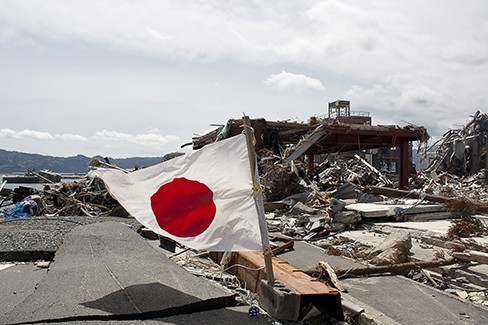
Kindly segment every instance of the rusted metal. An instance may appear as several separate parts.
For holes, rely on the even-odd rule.
[[[400,150],[400,172],[399,185],[400,189],[408,189],[408,181],[410,173],[410,161],[411,163],[410,154],[410,149],[408,141],[408,139],[403,139],[400,141],[402,141],[400,145],[399,144]]]
[[[300,298],[301,309],[305,309],[310,305],[315,306],[318,310],[339,320],[343,320],[344,317],[342,308],[340,292],[319,281],[303,272],[297,271],[295,267],[276,257],[272,258],[275,281],[283,285]],[[234,252],[232,258],[228,266],[232,266],[231,271],[242,281],[246,283],[246,287],[253,292],[257,292],[261,281],[267,278],[263,256],[261,252]],[[223,253],[211,253],[213,257],[219,261]]]

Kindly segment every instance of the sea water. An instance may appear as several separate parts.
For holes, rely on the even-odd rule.
[[[10,189],[12,190],[21,186],[24,187],[32,188],[38,190],[43,190],[45,185],[49,183],[8,183],[8,181],[4,187],[6,189]],[[61,182],[71,182],[77,179],[82,178],[86,175],[75,175],[71,174],[67,174],[65,178],[63,174],[60,174],[64,177],[61,180]],[[3,182],[3,176],[18,176],[20,175],[15,175],[11,174],[13,175],[4,175],[0,176],[0,186]]]

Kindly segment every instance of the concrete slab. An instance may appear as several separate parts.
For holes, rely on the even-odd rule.
[[[445,211],[444,205],[438,204],[416,204],[419,202],[415,200],[413,201],[410,200],[407,202],[392,204],[370,203],[356,203],[348,205],[344,208],[348,210],[358,211],[362,217],[367,218],[382,218],[390,216],[394,216],[396,214],[395,209],[399,209],[405,214],[412,214],[427,213],[440,212]]]
[[[231,293],[204,280],[191,275],[155,250],[138,234],[121,223],[115,222],[105,222],[76,228],[68,234],[58,251],[48,273],[37,286],[37,290],[10,311],[0,316],[0,324],[48,320],[79,321],[85,320],[100,321],[123,320],[137,320],[197,312],[230,306],[235,302]]]
[[[379,222],[374,225],[381,226],[387,226],[400,229],[408,229],[422,231],[428,231],[436,234],[440,236],[446,235],[448,230],[451,226],[451,220],[433,220],[435,221],[419,222]]]
[[[418,233],[427,232],[434,235],[438,237],[446,235],[448,231],[452,224],[452,221],[448,220],[431,220],[433,221],[419,222],[379,222],[374,224],[377,226],[385,226],[400,229],[406,229],[414,231]],[[488,237],[470,237],[470,239],[474,240],[481,245],[488,246]]]
[[[458,299],[451,295],[400,276],[376,276],[359,278],[341,279],[343,285],[349,288],[347,295],[343,295],[346,300],[348,295],[356,299],[355,303],[364,308],[367,314],[384,315],[390,325],[392,321],[402,324],[488,324],[488,309]],[[358,264],[346,258],[338,256],[329,256],[320,248],[305,243],[295,242],[295,251],[280,254],[280,258],[299,268],[307,269],[315,267],[320,260],[325,260],[333,267],[342,269],[354,266]]]
[[[377,233],[372,231],[358,230],[348,230],[342,232],[337,235],[340,237],[344,237],[361,243],[368,246],[375,247],[382,243],[388,235],[387,234]]]
[[[364,245],[375,247],[382,243],[388,235],[365,231],[363,230],[350,230],[339,233],[339,237],[343,237],[359,242]],[[429,261],[434,259],[438,251],[442,251],[448,256],[449,250],[438,247],[431,247],[423,243],[417,239],[412,239],[411,258],[416,260]],[[400,229],[403,231],[408,231],[408,229]]]
[[[240,306],[238,307],[232,307],[184,315],[178,315],[164,318],[160,318],[141,321],[143,320],[109,321],[105,322],[102,324],[125,325],[150,325],[173,324],[204,324],[212,325],[216,324],[221,325],[250,324],[262,325],[267,324],[274,324],[274,321],[265,315],[261,315],[257,317],[251,317],[248,312],[249,306]],[[95,321],[77,321],[69,322],[70,325],[98,325],[102,322],[94,320]],[[66,322],[50,322],[50,324],[59,325],[66,325]]]
[[[283,260],[300,269],[310,269],[316,267],[319,261],[325,260],[334,268],[346,268],[362,266],[362,264],[350,259],[340,256],[335,256],[327,255],[323,249],[304,242],[294,241],[294,249],[279,255],[278,257]]]
[[[250,306],[241,306],[239,307],[235,307],[193,314],[191,315],[181,315],[170,317],[163,319],[147,321],[146,324],[151,325],[161,324],[161,321],[168,324],[191,324],[195,323],[204,324],[220,324],[218,325],[227,324],[231,325],[240,324],[272,324],[276,323],[266,316],[261,315],[258,317],[251,317],[248,312]]]
[[[30,218],[20,218],[10,221],[0,220],[0,261],[15,262],[23,261],[52,260],[56,251],[62,243],[65,235],[77,226],[109,221],[117,221],[124,224],[130,225],[135,231],[140,225],[135,219],[131,218],[103,217],[73,216],[58,216],[54,217],[42,216],[38,216]]]
[[[9,267],[5,268],[0,271],[0,310],[1,314],[9,312],[35,291],[37,285],[47,273],[47,269],[38,268],[32,263],[26,263],[16,264],[8,263]]]
[[[460,300],[443,292],[410,280],[400,276],[379,276],[381,277],[359,278],[352,278],[343,280],[344,284],[349,287],[349,294],[382,312],[398,322],[406,325],[429,324],[488,324],[488,310]]]

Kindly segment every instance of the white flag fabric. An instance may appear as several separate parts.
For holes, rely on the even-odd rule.
[[[89,177],[101,177],[112,196],[134,217],[143,225],[154,232],[172,239],[188,247],[213,251],[258,251],[262,249],[258,214],[253,197],[253,185],[247,152],[246,139],[243,134],[208,145],[199,150],[147,168],[128,173],[116,169],[100,168],[89,172]]]

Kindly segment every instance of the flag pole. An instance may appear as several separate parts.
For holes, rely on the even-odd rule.
[[[264,259],[268,283],[270,285],[274,285],[274,276],[272,262],[272,252],[270,246],[266,222],[265,218],[263,201],[259,179],[256,169],[256,154],[254,144],[254,135],[249,116],[244,115],[242,119],[243,121],[244,133],[246,137],[247,148],[253,183],[253,195],[258,215]]]

